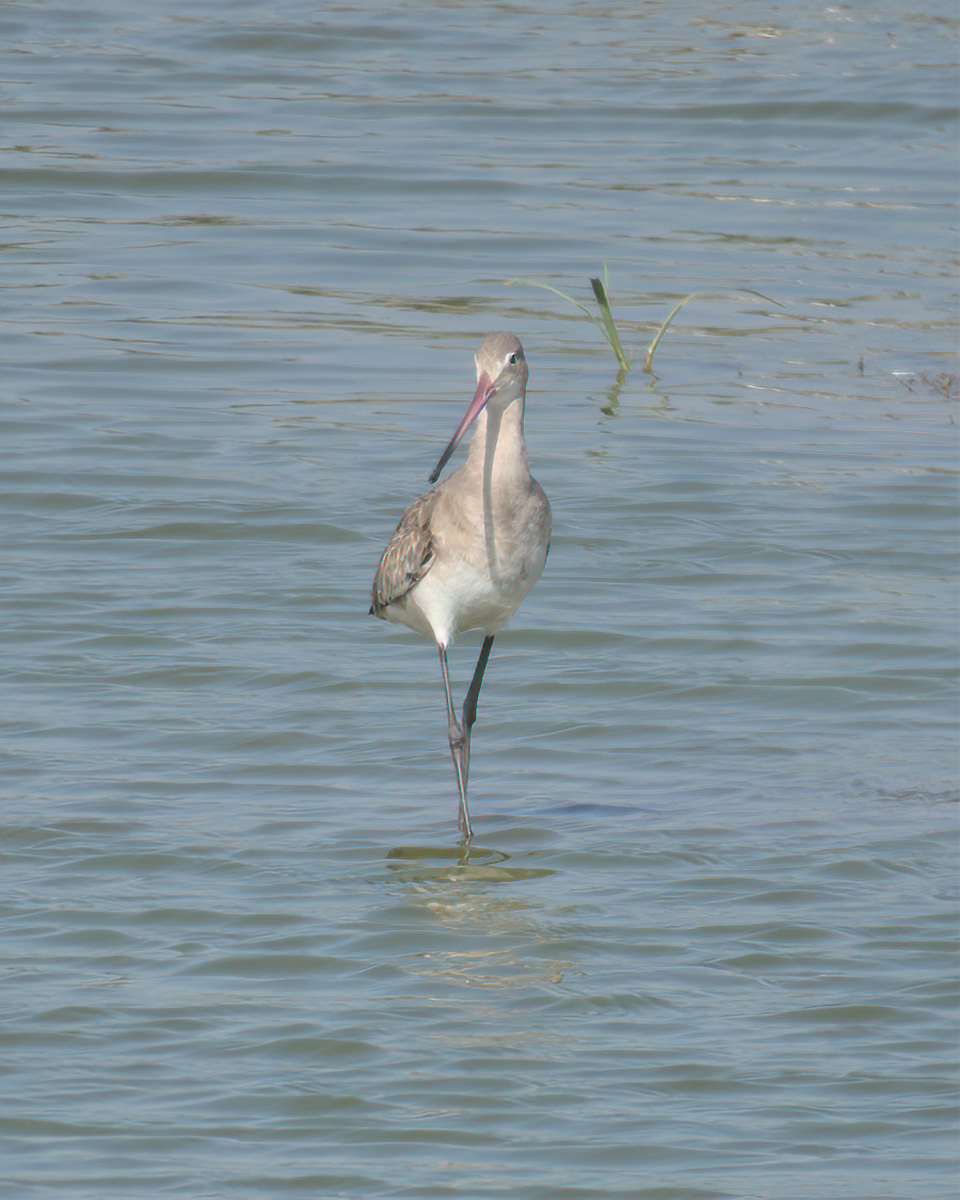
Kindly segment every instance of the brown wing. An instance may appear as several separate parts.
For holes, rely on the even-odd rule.
[[[423,495],[405,511],[382,555],[373,581],[370,613],[382,618],[387,607],[407,594],[429,571],[434,561],[435,551],[430,530],[430,520],[436,500],[435,489]]]

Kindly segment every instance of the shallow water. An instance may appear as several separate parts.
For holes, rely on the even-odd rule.
[[[133,7],[99,2],[82,7],[10,3],[0,15],[8,100],[1,167],[5,183],[3,938],[4,1192],[11,1196],[469,1196],[938,1200],[956,1195],[956,24],[953,8],[645,5],[212,5]],[[380,547],[434,464],[473,388],[473,349],[496,327],[521,335],[531,367],[526,437],[556,520],[547,572],[496,645],[481,700],[471,768],[475,848],[457,848],[455,791],[434,649],[365,613]],[[622,380],[598,329],[560,296],[515,279],[549,282],[594,310],[588,282],[604,267],[623,339],[639,357],[674,304],[695,292],[658,344],[652,377],[637,366]],[[480,638],[466,634],[450,658],[462,688]]]

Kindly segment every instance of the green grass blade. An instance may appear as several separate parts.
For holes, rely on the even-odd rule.
[[[590,282],[600,313],[599,319],[583,304],[573,296],[552,285],[531,278],[517,278],[507,281],[508,285],[518,283],[539,288],[553,293],[577,308],[599,328],[616,356],[620,365],[618,385],[623,382],[620,376],[629,371],[633,360],[632,355],[628,356],[622,346],[607,294],[608,280],[607,262],[604,262],[603,279],[591,277]],[[708,296],[713,293],[700,292],[687,295],[674,307],[659,327],[646,352],[643,369],[645,373],[652,374],[652,363],[654,354],[663,335],[682,307],[691,300]],[[754,296],[766,302],[783,307],[780,302],[754,289],[735,289],[737,294]]]
[[[592,321],[599,326],[600,324],[591,312],[574,297],[553,286],[534,279],[522,278],[507,280],[508,285],[518,283],[540,288],[551,292],[561,297],[579,309]]]
[[[646,353],[643,369],[645,373],[652,374],[652,364],[653,356],[658,344],[667,328],[684,305],[693,299],[705,297],[711,293],[692,293],[683,298],[672,310],[660,326]],[[780,307],[784,307],[780,302],[753,289],[737,289],[737,293],[753,295]]]
[[[756,290],[747,288],[743,289],[735,289],[741,294],[746,294],[755,296],[760,298],[779,307],[786,307],[782,303]]]
[[[680,310],[686,303],[695,298],[696,294],[690,294],[680,301],[674,308],[660,326],[646,353],[643,369],[645,373],[652,374],[652,362],[654,353],[658,344],[667,328]]]
[[[622,347],[603,283],[599,278],[591,278],[590,282],[600,310],[602,323],[601,327],[623,370],[628,371],[631,365]]]

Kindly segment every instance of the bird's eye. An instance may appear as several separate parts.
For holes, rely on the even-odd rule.
[[[516,364],[518,360],[517,354],[514,352],[509,356],[508,361],[509,364]]]

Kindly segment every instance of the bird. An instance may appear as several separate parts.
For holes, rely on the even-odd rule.
[[[544,490],[531,475],[524,435],[524,412],[528,368],[521,342],[509,332],[486,335],[475,355],[477,383],[473,398],[428,480],[433,486],[406,509],[381,555],[373,582],[370,615],[403,625],[436,642],[445,694],[449,745],[459,792],[458,826],[466,844],[473,838],[467,798],[471,732],[476,719],[478,698],[494,639],[539,579],[546,563],[551,537],[551,508]],[[452,699],[447,652],[457,634],[476,628],[485,635],[458,721]],[[440,475],[470,426],[476,426],[464,466],[438,483]]]

